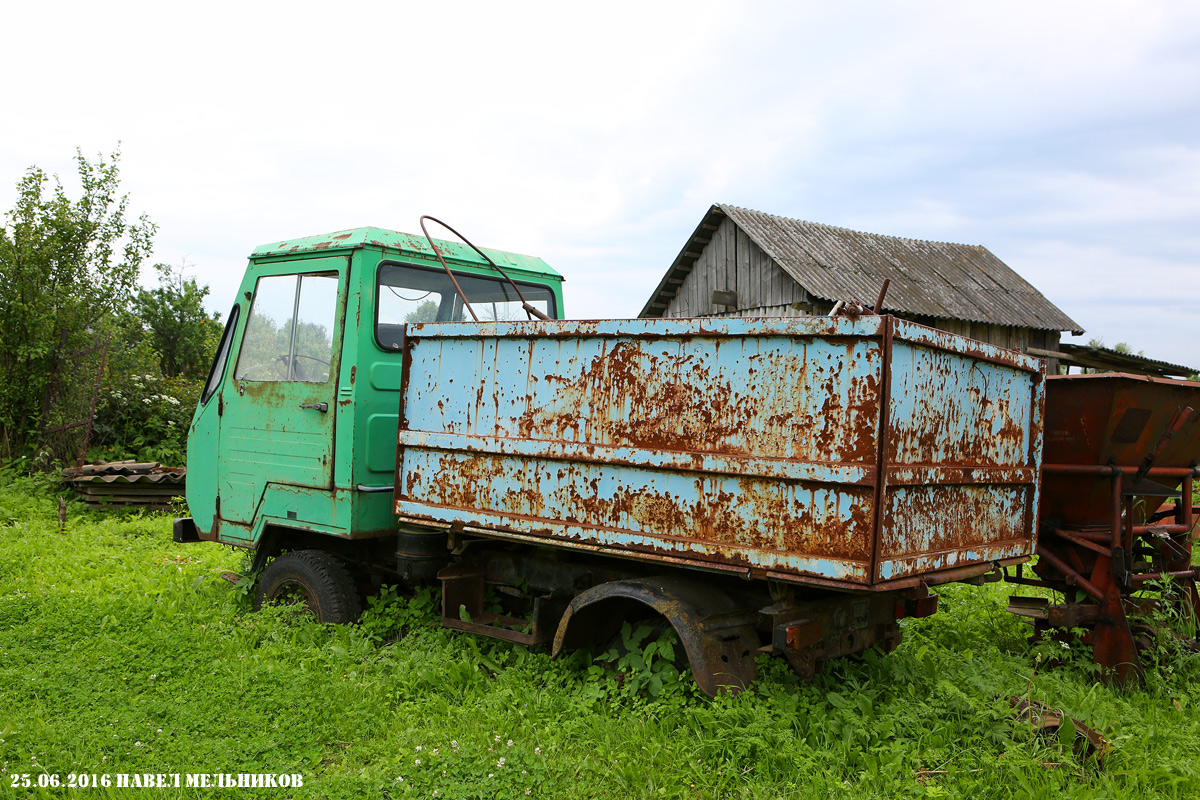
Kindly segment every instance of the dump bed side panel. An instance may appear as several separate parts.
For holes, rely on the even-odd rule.
[[[815,319],[788,321],[672,321],[570,322],[484,326],[427,325],[410,329],[408,375],[400,439],[403,450],[397,513],[506,531],[563,545],[646,555],[716,568],[776,570],[858,583],[870,580],[882,341],[879,322]]]
[[[680,320],[414,325],[407,332],[396,507],[401,517],[461,526],[490,535],[795,580],[812,579],[861,586],[1002,553],[1018,527],[1028,532],[1026,508],[992,485],[999,469],[1011,481],[1012,446],[988,445],[963,457],[929,441],[949,410],[961,409],[963,429],[970,428],[973,382],[953,375],[974,369],[978,356],[911,341],[926,329],[914,325],[901,358],[915,377],[888,382],[891,320],[867,319]],[[928,388],[923,351],[948,353],[950,378],[934,402],[916,397]],[[947,525],[974,524],[971,509],[991,519],[979,539],[959,535],[957,552],[948,544]],[[887,396],[892,396],[894,454],[879,452]],[[999,363],[984,389],[1004,384],[1012,368]],[[942,493],[927,494],[929,479],[939,484]],[[957,469],[952,474],[930,469],[948,463]],[[962,462],[988,476],[965,475]],[[1027,446],[1021,469],[1035,455]]]
[[[887,580],[961,566],[1030,555],[1033,537],[1042,441],[1043,377],[1036,359],[987,344],[897,320],[891,350],[882,531],[877,579]]]

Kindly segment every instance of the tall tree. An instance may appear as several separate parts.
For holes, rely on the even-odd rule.
[[[156,264],[155,268],[159,275],[159,287],[139,290],[133,304],[134,314],[146,333],[152,348],[158,355],[162,374],[167,377],[185,376],[191,378],[202,378],[206,373],[222,330],[219,313],[207,313],[202,304],[209,291],[208,287],[199,285],[195,278],[186,276],[186,263],[177,268],[164,264]]]
[[[0,373],[6,379],[0,383],[0,452],[9,457],[38,448],[37,434],[58,415],[68,419],[75,411],[55,409],[54,398],[69,396],[68,387],[97,377],[82,375],[76,355],[103,341],[113,324],[114,312],[130,301],[140,265],[150,252],[156,227],[145,215],[132,222],[126,219],[128,196],[117,196],[119,150],[90,162],[77,150],[76,159],[82,195],[73,202],[59,180],[34,165],[19,182],[17,202],[0,229]]]

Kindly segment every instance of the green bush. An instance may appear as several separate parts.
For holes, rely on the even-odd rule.
[[[98,403],[89,458],[113,461],[132,458],[141,461],[155,461],[174,466],[183,466],[186,461],[186,440],[188,428],[204,382],[183,377],[167,378],[150,374],[135,375],[104,390]]]

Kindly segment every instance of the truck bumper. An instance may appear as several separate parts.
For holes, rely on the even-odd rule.
[[[178,518],[174,520],[173,529],[173,541],[180,544],[189,543],[195,543],[203,541],[200,537],[193,518]]]

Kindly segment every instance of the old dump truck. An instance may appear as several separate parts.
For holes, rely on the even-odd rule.
[[[901,618],[934,613],[938,583],[990,580],[1035,554],[1043,437],[1044,371],[1035,358],[883,315],[774,319],[564,320],[560,276],[540,259],[371,228],[262,245],[252,255],[189,432],[187,500],[192,517],[175,522],[176,542],[215,541],[251,550],[260,575],[256,602],[303,602],[321,621],[352,621],[366,594],[383,583],[441,584],[444,626],[561,651],[607,644],[627,621],[672,626],[703,691],[736,690],[754,679],[758,652],[781,654],[802,677],[830,658],[899,643]]]

